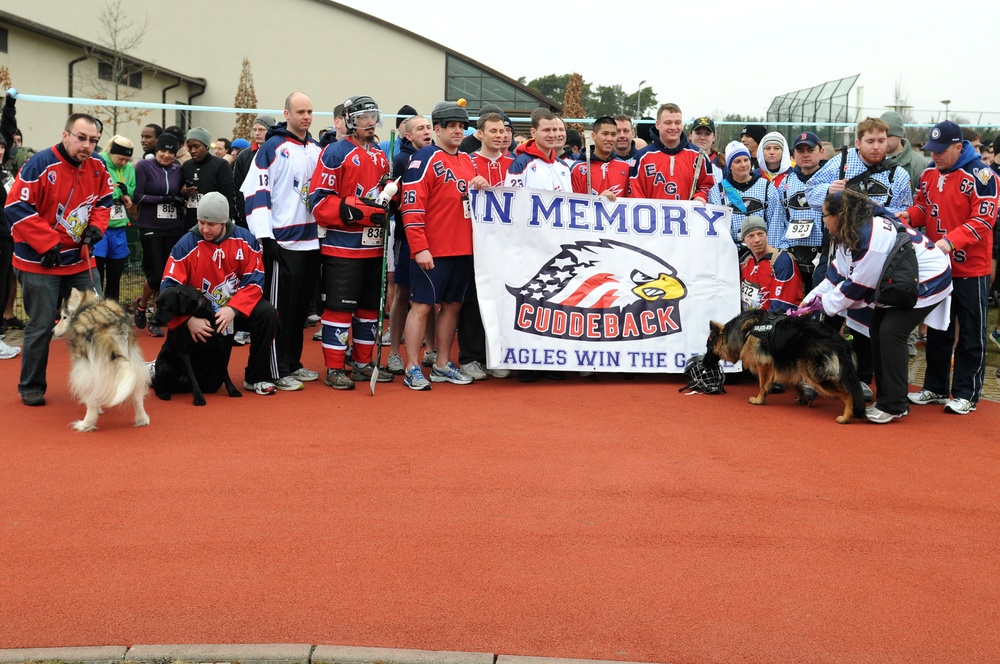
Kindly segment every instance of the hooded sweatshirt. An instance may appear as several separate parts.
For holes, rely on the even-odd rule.
[[[503,185],[507,187],[519,187],[555,191],[572,192],[573,190],[569,166],[553,152],[550,156],[545,154],[537,147],[535,139],[531,138],[518,146],[515,158],[508,169],[507,175]]]
[[[247,226],[257,239],[275,239],[285,250],[300,251],[319,249],[317,226],[309,206],[309,186],[321,152],[318,143],[307,133],[304,139],[300,139],[287,129],[287,123],[278,123],[268,131],[266,141],[257,151],[241,190],[244,196]]]
[[[113,191],[113,203],[108,228],[122,228],[128,226],[129,221],[125,208],[121,201],[123,193],[131,198],[134,194],[136,185],[135,168],[131,162],[126,162],[120,169],[112,163],[112,155],[105,151],[100,154],[111,176]],[[118,185],[123,183],[125,187],[124,193]]]
[[[785,177],[791,165],[790,153],[786,139],[780,132],[771,132],[765,135],[758,146],[756,157],[761,175],[772,182],[777,188],[781,183]],[[779,141],[782,148],[782,155],[780,164],[777,171],[770,171],[766,164],[764,156],[764,147],[766,143]]]
[[[630,197],[669,200],[686,200],[697,199],[704,203],[708,201],[709,194],[715,182],[710,166],[706,160],[702,161],[696,186],[694,187],[694,173],[700,150],[689,142],[685,133],[681,132],[679,144],[675,147],[669,148],[662,143],[655,125],[650,131],[650,144],[638,152],[630,176]],[[694,188],[694,196],[690,195]]]
[[[997,174],[981,161],[980,155],[969,141],[963,141],[962,152],[952,168],[945,170],[929,167],[922,173],[914,204],[906,210],[910,217],[910,225],[916,227],[926,226],[925,234],[933,243],[944,238],[954,247],[951,255],[953,277],[980,277],[992,274],[993,227],[996,221],[998,201]]]

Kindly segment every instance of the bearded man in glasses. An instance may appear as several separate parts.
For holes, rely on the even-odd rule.
[[[64,295],[74,288],[82,290],[92,289],[101,294],[100,282],[92,256],[93,245],[101,239],[107,227],[112,203],[112,183],[103,161],[93,155],[100,136],[99,122],[90,115],[75,113],[67,120],[60,143],[35,155],[23,166],[8,193],[4,214],[11,229],[15,245],[13,263],[21,282],[25,309],[30,319],[25,328],[21,370],[18,389],[25,406],[45,405],[46,373],[49,345],[59,312],[60,293]]]

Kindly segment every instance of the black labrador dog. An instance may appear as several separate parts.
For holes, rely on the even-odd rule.
[[[214,393],[224,384],[230,397],[243,397],[230,378],[228,368],[232,347],[231,337],[214,333],[207,342],[196,342],[185,324],[170,330],[156,359],[152,386],[157,396],[163,400],[170,400],[173,393],[192,393],[194,406],[206,405],[204,393]],[[173,317],[184,315],[207,319],[214,324],[215,314],[212,304],[201,292],[191,286],[181,285],[161,290],[156,299],[156,310],[151,319],[152,324],[165,327]]]

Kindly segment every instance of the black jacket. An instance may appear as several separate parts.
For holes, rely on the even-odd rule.
[[[232,170],[229,164],[222,158],[209,154],[202,162],[198,163],[191,159],[184,163],[181,168],[182,181],[186,184],[194,183],[202,195],[211,192],[219,192],[225,196],[230,206],[230,219],[237,219],[237,211],[235,203],[235,193]],[[188,206],[185,218],[188,224],[197,224],[197,207]]]

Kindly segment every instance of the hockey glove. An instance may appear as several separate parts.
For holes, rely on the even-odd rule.
[[[58,244],[46,252],[41,257],[40,262],[41,266],[47,269],[55,268],[61,264],[61,244]]]
[[[372,199],[350,196],[342,199],[340,210],[341,219],[344,224],[353,223],[368,226],[382,226],[385,221],[385,209],[375,205]]]
[[[103,236],[103,232],[98,228],[89,224],[85,229],[81,237],[81,242],[87,245],[92,251],[95,244],[100,241]]]
[[[278,260],[278,248],[279,246],[276,240],[272,238],[261,238],[259,241],[261,245],[263,258],[266,263]]]

